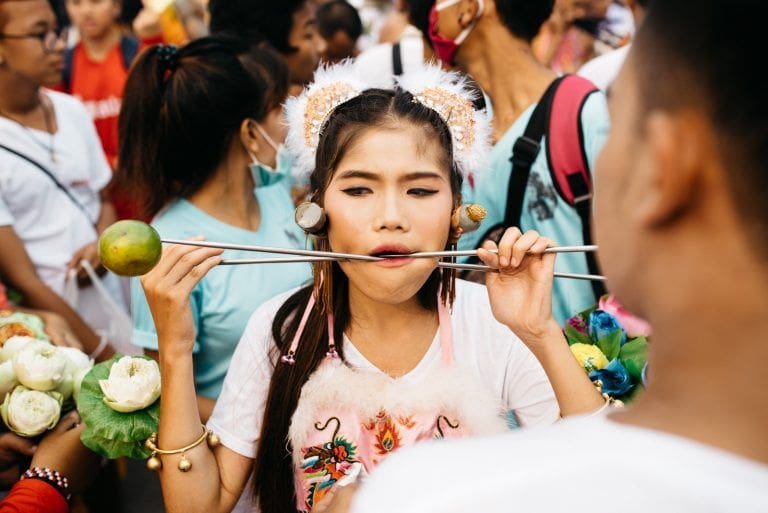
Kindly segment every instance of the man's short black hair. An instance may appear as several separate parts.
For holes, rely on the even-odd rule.
[[[684,109],[704,112],[710,119],[718,140],[717,147],[728,166],[726,179],[745,225],[752,229],[752,237],[768,259],[768,125],[768,88],[762,80],[757,79],[757,72],[765,58],[765,21],[768,17],[768,3],[763,0],[699,0],[693,3],[688,0],[650,0],[645,19],[638,32],[632,54],[642,108],[647,112],[654,110],[674,111]]]
[[[336,32],[340,30],[347,34],[354,42],[361,36],[363,29],[362,22],[357,9],[345,0],[334,0],[319,6],[316,12],[319,33],[322,37],[327,39],[333,36]]]
[[[515,36],[529,42],[538,34],[541,27],[544,23],[552,15],[554,4],[554,0],[495,0],[496,9],[502,22],[509,31]]]
[[[297,49],[289,44],[289,35],[293,27],[293,14],[304,6],[308,0],[210,0],[209,4],[211,33],[226,32],[249,39],[253,43],[268,41],[275,49],[284,54],[293,53]]]

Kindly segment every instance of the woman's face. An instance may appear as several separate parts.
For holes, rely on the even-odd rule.
[[[454,204],[449,171],[442,163],[442,149],[435,138],[426,136],[424,130],[407,124],[392,128],[369,128],[357,136],[336,168],[324,196],[324,206],[329,220],[328,231],[329,243],[333,251],[371,255],[443,250],[446,245],[450,228],[450,218]],[[436,266],[436,259],[393,258],[378,262],[342,262],[340,266],[349,279],[350,287],[377,301],[393,304],[400,304],[414,297]]]

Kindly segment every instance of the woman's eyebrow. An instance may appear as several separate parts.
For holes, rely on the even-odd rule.
[[[343,172],[338,175],[338,180],[357,178],[372,180],[379,180],[379,175],[375,173],[367,171],[359,170],[348,170]]]
[[[437,179],[444,180],[444,176],[440,173],[432,171],[417,171],[404,175],[401,179],[401,181],[412,181],[422,179]]]

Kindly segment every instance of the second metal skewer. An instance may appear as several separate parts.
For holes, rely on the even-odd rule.
[[[320,261],[338,261],[339,259],[328,257],[299,257],[295,258],[276,258],[254,259],[228,259],[222,260],[219,265],[237,265],[260,264],[287,263],[296,263]],[[460,270],[467,270],[487,272],[498,272],[498,270],[485,265],[465,264],[461,264],[445,262],[438,262],[438,267],[455,269]],[[598,275],[569,273],[555,272],[553,277],[560,278],[596,281],[605,281],[605,277]]]
[[[401,258],[405,257],[414,258],[437,258],[471,256],[477,256],[477,250],[419,252],[408,254],[390,254],[375,256],[325,251],[284,248],[202,241],[169,239],[162,239],[163,243],[236,250],[278,254],[295,255],[309,257],[326,257],[339,260],[379,261],[386,258]],[[543,253],[558,253],[591,252],[597,251],[597,246],[562,246],[545,249]],[[496,253],[497,249],[490,252]]]

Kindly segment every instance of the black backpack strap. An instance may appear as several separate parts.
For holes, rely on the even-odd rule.
[[[525,195],[532,165],[538,156],[541,146],[541,142],[546,130],[553,98],[558,86],[562,82],[562,77],[553,81],[539,101],[532,114],[524,133],[514,144],[511,159],[512,167],[508,189],[504,224],[508,227],[520,227],[520,223]]]
[[[68,48],[65,50],[64,61],[64,67],[62,73],[62,84],[65,92],[71,92],[71,83],[73,70],[74,54],[74,48]]]
[[[591,223],[591,217],[592,197],[590,188],[581,175],[575,173],[569,176],[569,181],[571,189],[576,196],[573,207],[580,219],[582,230],[583,243],[586,245],[592,245]],[[585,255],[590,274],[599,275],[601,274],[599,266],[594,252],[587,252]],[[595,295],[598,299],[608,292],[603,282],[597,281],[591,281],[592,288]]]
[[[121,55],[124,66],[128,70],[139,52],[139,41],[135,38],[125,34],[121,39],[120,44]]]
[[[394,43],[392,47],[392,53],[393,73],[395,76],[399,76],[403,74],[401,45],[399,41]]]
[[[74,197],[70,190],[65,187],[55,176],[55,175],[39,162],[20,152],[1,143],[0,144],[0,148],[24,160],[38,169],[48,176],[50,179],[71,201],[86,217],[93,226],[96,226],[95,222],[91,219],[90,215],[84,205]]]

